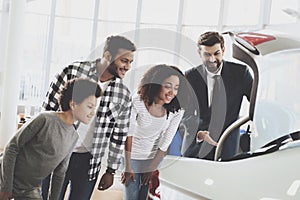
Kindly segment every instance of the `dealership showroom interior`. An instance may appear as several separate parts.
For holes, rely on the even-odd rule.
[[[300,1],[298,0],[0,0],[0,200],[58,199],[63,200],[145,200],[300,200]]]

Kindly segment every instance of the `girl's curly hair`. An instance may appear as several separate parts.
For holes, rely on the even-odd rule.
[[[145,73],[139,85],[138,89],[138,93],[140,97],[140,98],[146,105],[151,106],[153,103],[155,98],[159,96],[162,87],[162,83],[168,78],[173,75],[177,76],[179,78],[180,82],[178,93],[172,101],[168,104],[164,104],[164,107],[167,111],[167,115],[171,112],[173,113],[178,110],[181,109],[181,106],[178,98],[182,96],[182,84],[186,83],[185,82],[185,79],[183,74],[177,67],[164,64],[160,64],[152,67]]]

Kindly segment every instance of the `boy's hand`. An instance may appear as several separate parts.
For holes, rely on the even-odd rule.
[[[0,200],[5,200],[12,199],[12,193],[10,192],[0,192]]]

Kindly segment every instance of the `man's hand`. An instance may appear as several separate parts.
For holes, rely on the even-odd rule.
[[[0,200],[5,200],[12,199],[12,193],[10,192],[0,192]]]
[[[198,131],[197,136],[199,140],[203,140],[214,146],[217,146],[218,143],[212,139],[209,135],[209,132],[207,131]]]
[[[109,173],[105,172],[107,173],[104,173],[100,181],[98,186],[98,190],[105,190],[112,186],[114,179],[114,178],[113,174]]]
[[[121,183],[125,184],[126,187],[129,183],[130,179],[134,180],[132,181],[136,181],[134,172],[132,170],[127,172],[124,171],[122,174],[121,179]]]

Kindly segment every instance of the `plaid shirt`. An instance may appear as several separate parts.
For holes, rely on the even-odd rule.
[[[101,164],[101,160],[105,153],[105,150],[109,147],[107,166],[113,169],[118,169],[125,143],[129,126],[130,113],[131,103],[130,92],[127,87],[123,84],[122,80],[118,78],[114,78],[109,84],[103,95],[101,98],[98,110],[93,138],[93,143],[91,153],[93,156],[90,161],[89,180],[92,180],[96,178],[100,170]],[[96,81],[98,81],[96,70],[96,61],[92,62],[76,62],[63,69],[61,73],[56,76],[55,80],[51,83],[50,88],[46,96],[47,98],[43,105],[46,110],[53,110],[55,111],[59,109],[58,100],[59,95],[58,91],[63,88],[64,84],[69,80],[73,78],[90,78]]]

